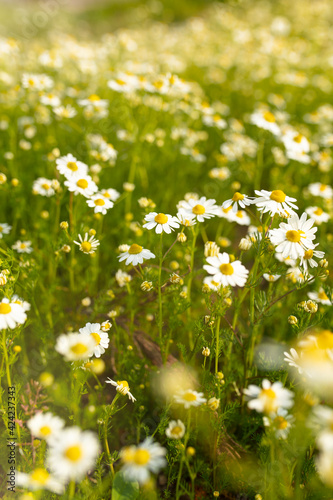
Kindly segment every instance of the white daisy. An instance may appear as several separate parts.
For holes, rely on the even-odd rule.
[[[78,481],[82,479],[88,471],[94,467],[97,456],[100,450],[99,441],[95,434],[89,431],[83,431],[78,427],[70,427],[65,429],[60,433],[54,436],[49,443],[49,450],[47,462],[49,468],[56,476],[65,480],[74,480]]]
[[[108,380],[106,380],[106,383],[108,383],[116,387],[117,392],[118,392],[123,395],[127,395],[129,399],[133,402],[137,401],[136,400],[136,399],[132,394],[130,391],[129,385],[127,381],[114,381],[108,377]]]
[[[292,259],[303,258],[305,251],[310,249],[312,250],[316,247],[312,241],[315,239],[316,227],[312,228],[314,221],[313,219],[307,219],[307,214],[303,213],[300,219],[297,214],[293,214],[287,221],[287,223],[281,222],[278,229],[272,229],[269,233],[269,237],[273,245],[276,245],[276,252],[281,253],[283,257],[291,257]]]
[[[33,252],[32,243],[31,241],[24,241],[22,242],[19,240],[11,247],[19,253],[29,253]]]
[[[281,276],[282,275],[275,275],[267,273],[264,273],[263,276],[266,281],[270,282],[274,282],[278,280]]]
[[[306,273],[308,271],[308,267],[309,265],[312,269],[314,267],[318,267],[318,264],[313,257],[315,257],[321,259],[325,256],[325,252],[310,249],[305,251],[303,256],[301,258],[300,264],[304,269]],[[315,247],[319,245],[317,244],[316,243]]]
[[[263,110],[258,110],[254,112],[251,116],[251,123],[262,129],[270,131],[273,134],[277,136],[281,134],[280,128],[276,122],[276,118],[273,113],[268,110],[262,109]]]
[[[310,152],[310,144],[306,137],[294,130],[287,130],[283,135],[281,139],[284,144],[287,151],[287,157],[289,153],[290,154],[304,154]]]
[[[188,409],[193,406],[196,407],[201,405],[202,404],[206,403],[207,399],[203,397],[203,393],[199,393],[193,390],[189,389],[185,390],[183,390],[178,392],[174,397],[174,401],[179,404],[183,405],[185,409]]]
[[[222,208],[225,209],[231,206],[232,206],[232,211],[235,213],[239,210],[238,205],[242,208],[247,208],[245,207],[251,205],[252,201],[253,200],[246,195],[245,195],[238,192],[235,192],[232,198],[228,200],[227,200],[222,204]]]
[[[281,190],[275,190],[271,191],[261,190],[262,191],[255,190],[255,192],[258,197],[253,200],[253,204],[255,204],[258,210],[264,213],[269,212],[271,216],[275,215],[277,213],[280,215],[290,214],[290,215],[294,213],[294,209],[299,209],[293,202],[297,200],[288,196]]]
[[[125,265],[133,264],[131,265],[135,266],[138,264],[142,264],[144,260],[155,258],[155,256],[153,253],[139,245],[134,243],[128,249],[128,250],[120,254],[118,258],[120,262],[124,261],[126,258]]]
[[[107,99],[101,99],[98,95],[94,94],[92,94],[87,98],[78,100],[78,104],[81,106],[85,107],[89,107],[91,106],[99,108],[104,108],[108,106],[109,102]]]
[[[247,389],[244,389],[244,393],[249,400],[248,405],[249,408],[261,413],[265,413],[269,415],[276,413],[279,408],[289,408],[293,406],[293,400],[294,394],[290,391],[284,388],[281,382],[274,382],[273,384],[267,379],[262,380],[262,388],[251,384]]]
[[[50,412],[46,413],[37,413],[31,418],[27,422],[27,426],[34,437],[48,441],[51,437],[55,435],[62,430],[66,423],[59,417],[54,415]]]
[[[68,104],[65,106],[63,106],[55,107],[53,109],[54,114],[61,118],[72,118],[77,115],[77,113],[76,109],[72,106]]]
[[[109,189],[103,189],[99,192],[106,198],[109,199],[113,202],[114,202],[120,197],[120,193],[116,190],[112,188],[107,188]]]
[[[315,206],[311,207],[305,208],[305,212],[313,219],[314,219],[316,224],[319,225],[323,223],[323,222],[327,222],[330,218],[330,216],[328,213],[324,212],[322,208]]]
[[[123,287],[132,280],[132,276],[120,269],[116,272],[115,277],[115,278],[117,282],[120,287]]]
[[[184,423],[180,420],[174,421],[176,420],[172,420],[171,422],[170,420],[168,427],[167,427],[165,432],[166,436],[170,439],[180,439],[184,436],[185,432],[185,427]]]
[[[165,231],[167,234],[171,233],[174,229],[179,227],[179,223],[176,218],[168,214],[152,212],[145,216],[146,223],[142,226],[149,230],[155,228],[155,233],[160,234]]]
[[[41,104],[48,105],[54,107],[58,107],[61,105],[61,101],[59,97],[59,96],[56,95],[51,93],[47,93],[49,94],[44,94],[40,96],[40,100]]]
[[[152,437],[148,437],[138,446],[133,445],[123,448],[120,453],[120,457],[124,465],[123,466],[122,471],[126,479],[130,481],[137,481],[141,484],[147,483],[150,477],[150,473],[157,474],[161,468],[165,467],[167,464],[165,457],[167,450],[159,445],[158,443],[154,443]]]
[[[95,357],[98,358],[105,353],[105,349],[107,349],[109,345],[109,338],[107,332],[103,331],[100,324],[98,323],[91,324],[89,321],[83,328],[79,329],[79,333],[82,335],[89,334],[93,338],[95,342],[95,346],[94,353]]]
[[[319,182],[309,184],[308,188],[309,192],[314,196],[323,197],[321,198],[328,199],[332,199],[333,195],[333,190],[331,186],[323,184]]]
[[[216,199],[206,199],[206,197],[202,197],[198,200],[190,199],[188,201],[182,200],[177,206],[180,213],[186,217],[195,217],[198,222],[204,222],[205,219],[209,219],[217,215],[219,208],[216,204]]]
[[[34,194],[38,194],[42,196],[49,197],[53,196],[55,193],[55,189],[54,191],[52,180],[44,178],[45,177],[40,177],[34,181],[32,189],[33,193]]]
[[[232,286],[238,286],[242,287],[245,285],[249,272],[242,264],[239,260],[230,263],[230,256],[225,252],[214,257],[209,257],[206,259],[208,264],[203,266],[203,267],[209,274],[213,275],[214,282],[221,283],[223,287]]]
[[[323,288],[320,288],[318,292],[308,292],[308,297],[312,300],[313,300],[324,305],[332,305],[332,302],[330,298],[328,297]]]
[[[21,298],[16,294],[14,294],[11,299],[11,302],[17,304],[18,304],[23,308],[24,312],[29,311],[31,307],[31,304],[26,301],[23,301],[25,300]]]
[[[176,217],[179,224],[184,226],[187,227],[191,227],[195,225],[197,221],[196,220],[194,214],[193,214],[190,216],[184,213],[180,212],[178,212]]]
[[[12,228],[12,226],[11,226],[6,223],[0,223],[0,239],[2,239],[4,234],[9,234]]]
[[[30,473],[16,472],[16,482],[17,486],[23,487],[33,491],[38,490],[45,489],[53,492],[59,495],[63,494],[65,488],[63,482],[58,479],[50,474],[46,469],[42,468],[36,468]]]
[[[283,408],[279,408],[276,413],[271,415],[270,417],[264,416],[263,418],[263,422],[265,426],[270,427],[275,431],[275,436],[279,439],[285,439],[287,438],[294,419],[292,415],[288,414],[288,411]]]
[[[316,468],[321,479],[326,485],[333,489],[333,449],[324,450],[320,453],[316,459],[315,464],[316,462]]]
[[[64,182],[64,184],[70,192],[74,192],[75,195],[80,194],[88,198],[98,191],[98,187],[89,175],[85,175],[77,173],[71,177]]]
[[[57,170],[68,179],[76,175],[82,175],[83,177],[87,175],[88,171],[88,166],[84,163],[76,159],[72,154],[70,154],[61,157],[56,160]]]
[[[91,197],[91,198],[86,201],[89,207],[95,208],[94,209],[94,213],[101,213],[104,215],[106,214],[108,209],[111,209],[114,205],[114,203],[107,198],[101,194],[96,194],[92,196]]]
[[[74,241],[74,243],[78,245],[80,250],[81,251],[86,254],[91,254],[95,252],[100,243],[99,240],[95,239],[93,235],[88,239],[88,233],[85,233],[84,240],[80,234],[78,235],[79,241]]]
[[[58,337],[56,343],[55,350],[64,356],[66,361],[73,361],[84,360],[89,358],[93,355],[96,348],[96,342],[94,338],[89,334],[80,334],[76,332],[67,334],[63,334]]]
[[[21,304],[9,301],[9,299],[5,298],[0,302],[0,330],[8,328],[12,329],[16,328],[16,326],[20,324],[24,324],[27,318],[27,316]]]
[[[291,348],[289,354],[288,352],[284,352],[284,361],[288,363],[289,366],[297,368],[297,369],[300,375],[301,373],[302,375],[303,371],[298,362],[300,358],[298,353],[297,352],[294,348]]]
[[[239,210],[235,213],[232,211],[231,210],[230,216],[230,220],[231,222],[235,222],[240,225],[244,225],[249,226],[251,222],[251,220],[248,214],[243,210]]]

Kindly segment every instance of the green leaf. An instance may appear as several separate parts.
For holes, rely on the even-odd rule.
[[[119,472],[115,474],[112,489],[112,500],[136,500],[139,495],[139,486],[137,482],[129,482],[125,480],[122,473]]]

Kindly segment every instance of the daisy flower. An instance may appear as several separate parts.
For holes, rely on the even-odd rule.
[[[106,198],[109,199],[113,202],[114,202],[120,197],[120,193],[116,190],[112,188],[107,188],[109,189],[103,189],[99,192]]]
[[[107,349],[109,345],[109,338],[107,332],[103,331],[101,325],[98,323],[91,324],[89,321],[83,328],[79,329],[79,333],[82,335],[89,334],[93,338],[95,342],[95,346],[94,353],[95,357],[98,358],[105,353],[105,349]]]
[[[32,243],[31,241],[24,241],[22,242],[19,240],[11,247],[19,253],[29,253],[33,252]]]
[[[255,190],[255,194],[259,197],[254,199],[252,203],[255,204],[258,210],[264,213],[269,212],[271,216],[275,215],[277,213],[280,215],[290,214],[294,214],[294,209],[299,209],[293,202],[297,200],[288,196],[281,190],[275,190],[271,191],[261,190],[262,191]]]
[[[40,177],[34,181],[32,190],[34,194],[38,194],[42,196],[49,197],[53,196],[55,193],[55,191],[53,187],[52,180],[47,179],[43,177]]]
[[[50,93],[47,94],[41,95],[40,100],[41,104],[48,105],[54,107],[58,107],[61,105],[61,101],[59,97],[57,95]]]
[[[241,263],[239,260],[230,263],[230,256],[225,252],[214,257],[209,257],[206,259],[208,264],[203,266],[203,267],[209,274],[213,275],[213,280],[218,283],[222,284],[223,287],[232,286],[238,286],[242,287],[245,285],[249,272]]]
[[[301,260],[300,265],[304,267],[305,272],[309,271],[308,270],[308,264],[311,268],[315,267],[318,267],[318,263],[315,261],[313,257],[315,257],[321,259],[324,257],[325,253],[321,251],[318,251],[310,249],[306,250],[304,254],[301,258]],[[319,246],[317,245],[319,244],[315,245],[313,246]]]
[[[0,331],[7,328],[14,329],[19,324],[24,324],[27,318],[27,316],[22,305],[14,302],[9,301],[9,299],[5,298],[0,302]]]
[[[238,210],[235,214],[232,210],[230,216],[230,220],[231,222],[235,222],[240,225],[244,225],[249,226],[251,222],[251,220],[248,214],[243,210]]]
[[[327,222],[330,218],[330,216],[328,213],[324,212],[322,208],[315,206],[313,207],[309,207],[305,209],[305,211],[309,216],[310,218],[314,219],[316,224],[319,225],[323,223],[323,222]]]
[[[108,209],[111,209],[114,205],[114,203],[107,198],[101,194],[97,194],[92,196],[91,197],[91,198],[86,201],[89,207],[95,208],[94,209],[94,213],[101,213],[104,215],[106,214]]]
[[[325,447],[326,438],[333,439],[333,409],[327,406],[321,405],[317,405],[313,410],[313,415],[310,421],[310,426],[315,428],[320,429],[320,434],[318,440],[321,448]]]
[[[188,201],[182,200],[178,205],[179,212],[186,217],[190,217],[191,218],[195,217],[198,222],[204,222],[205,219],[209,219],[217,215],[219,208],[216,204],[216,199],[206,199],[206,197],[202,197],[198,200],[190,199]]]
[[[294,348],[291,348],[289,354],[288,352],[284,352],[284,361],[288,363],[289,366],[297,368],[297,369],[300,375],[301,373],[302,375],[303,371],[298,362],[300,358],[299,354],[297,352]]]
[[[280,129],[276,122],[276,118],[273,113],[268,110],[263,109],[254,112],[251,116],[251,122],[259,128],[270,131],[273,134],[277,136],[281,134]]]
[[[333,488],[333,473],[332,475],[333,467],[333,449],[326,449],[320,453],[316,459],[315,464],[316,462],[316,468],[320,477],[322,481],[330,487]]]
[[[88,198],[98,191],[98,187],[89,175],[85,175],[77,173],[71,177],[64,182],[64,184],[70,192],[74,192],[75,195],[80,194]]]
[[[293,406],[293,400],[294,394],[290,391],[284,388],[281,382],[275,382],[272,384],[268,379],[264,379],[262,383],[262,388],[251,384],[247,389],[244,389],[244,393],[249,400],[248,407],[255,410],[260,413],[265,413],[269,415],[276,413],[279,408],[289,408]]]
[[[228,200],[226,200],[222,205],[223,210],[232,206],[232,211],[235,213],[239,210],[238,205],[242,208],[246,208],[246,206],[248,206],[252,203],[252,199],[251,199],[246,195],[242,194],[238,192],[235,192],[232,198]]]
[[[146,249],[139,245],[134,243],[128,249],[128,250],[120,254],[118,258],[120,262],[124,261],[126,258],[125,265],[133,264],[131,265],[135,266],[138,264],[142,264],[144,260],[155,258],[155,254]]]
[[[323,197],[321,198],[327,199],[331,199],[333,196],[333,190],[331,186],[323,184],[319,182],[309,184],[308,188],[309,192],[314,196]]]
[[[88,166],[84,163],[76,159],[72,154],[70,154],[61,157],[56,160],[56,167],[58,171],[68,179],[69,179],[75,175],[79,175],[86,176],[88,172]]]
[[[58,416],[54,416],[50,411],[46,413],[37,413],[31,418],[27,422],[27,426],[34,437],[48,441],[52,437],[62,430],[66,423]]]
[[[45,489],[57,494],[60,495],[64,493],[64,484],[57,478],[51,475],[46,469],[42,468],[36,468],[30,473],[25,473],[18,471],[16,474],[16,481],[17,485],[28,489],[33,491],[38,490]]]
[[[84,240],[80,234],[78,235],[79,241],[79,242],[74,240],[74,243],[78,245],[80,250],[81,251],[86,254],[91,254],[95,252],[97,248],[100,244],[99,240],[95,239],[93,235],[88,239],[88,233],[85,233]]]
[[[115,278],[117,282],[120,287],[123,287],[132,280],[132,276],[120,269],[116,272],[115,277]]]
[[[308,154],[310,150],[310,146],[309,142],[306,137],[294,130],[288,130],[282,137],[282,142],[284,143],[286,150],[286,156],[291,159],[298,161],[302,163],[309,163],[311,159]]]
[[[171,421],[170,421],[168,426],[165,432],[166,436],[171,439],[180,439],[184,436],[185,432],[185,426],[181,420],[173,420]]]
[[[80,334],[76,332],[67,334],[63,334],[58,337],[56,343],[55,350],[64,356],[66,361],[73,361],[84,360],[91,357],[93,355],[96,348],[96,342],[93,336],[89,334]]]
[[[77,115],[77,112],[75,108],[68,104],[66,106],[62,106],[56,107],[53,108],[53,113],[54,111],[55,115],[61,118],[72,118]]]
[[[266,281],[270,282],[274,282],[278,280],[281,276],[282,275],[275,275],[267,273],[264,273],[263,276]]]
[[[123,448],[120,453],[120,457],[123,463],[122,471],[126,479],[130,481],[137,481],[141,484],[146,484],[150,477],[150,473],[157,474],[161,468],[167,465],[165,457],[167,449],[161,447],[159,443],[154,443],[152,437],[148,437],[139,446],[132,445]]]
[[[142,226],[149,230],[155,228],[155,232],[158,234],[165,232],[169,235],[174,229],[179,227],[179,223],[176,218],[168,214],[152,212],[145,216],[146,223]]]
[[[281,253],[283,257],[290,257],[293,259],[302,258],[305,252],[310,249],[313,250],[315,246],[312,241],[314,240],[317,228],[312,228],[314,221],[313,219],[307,219],[307,214],[303,213],[300,219],[297,214],[293,214],[287,221],[287,223],[281,222],[279,228],[270,230],[269,235],[272,244],[276,246],[276,252]]]
[[[12,226],[11,226],[6,223],[0,223],[0,239],[2,239],[4,234],[9,234],[12,228]]]
[[[218,281],[215,280],[214,277],[210,276],[211,277],[205,277],[203,281],[204,284],[209,286],[210,289],[217,292],[218,291],[219,291],[221,287],[223,287],[222,283]]]
[[[193,390],[189,389],[181,391],[180,391],[175,395],[174,396],[174,401],[179,404],[183,405],[185,409],[188,409],[193,406],[196,407],[201,405],[202,404],[206,403],[207,399],[203,397],[203,393],[199,393]]]
[[[70,427],[65,429],[60,433],[54,436],[49,442],[49,448],[47,464],[51,471],[58,477],[64,480],[74,480],[78,481],[82,479],[88,471],[94,467],[97,456],[100,450],[99,441],[95,434],[89,431],[83,431],[78,427]]]
[[[178,212],[176,217],[179,224],[184,226],[187,227],[191,227],[195,225],[196,224],[196,220],[194,214],[191,215],[191,216],[184,214],[186,213]]]
[[[136,400],[136,399],[132,394],[130,391],[129,385],[127,381],[114,381],[108,377],[108,380],[106,380],[106,383],[108,383],[116,387],[117,392],[118,392],[123,395],[127,395],[129,399],[133,402],[137,401]]]
[[[279,408],[274,416],[274,413],[270,417],[264,416],[263,418],[263,422],[266,427],[271,427],[275,432],[276,438],[281,439],[286,439],[288,435],[294,419],[292,415],[288,414],[288,411],[283,408]]]
[[[320,288],[318,292],[308,292],[308,294],[307,294],[310,299],[315,301],[324,305],[332,305],[332,303],[330,299],[325,292],[323,288]]]

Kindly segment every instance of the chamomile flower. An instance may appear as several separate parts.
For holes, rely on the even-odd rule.
[[[105,349],[107,349],[109,345],[109,338],[107,332],[103,331],[99,323],[92,323],[88,322],[83,328],[79,329],[79,333],[82,335],[89,334],[93,338],[95,342],[95,346],[94,353],[95,357],[98,358],[105,353]]]
[[[328,297],[323,288],[320,288],[318,292],[308,292],[308,297],[316,302],[320,303],[324,305],[332,305],[332,302],[330,298]]]
[[[214,282],[219,283],[224,287],[231,286],[238,286],[242,287],[245,285],[249,272],[241,263],[239,260],[230,263],[230,256],[225,252],[223,252],[214,257],[208,257],[206,260],[208,264],[202,267],[211,275],[213,275]]]
[[[55,191],[53,187],[52,180],[47,179],[43,177],[40,177],[34,181],[32,189],[33,193],[34,194],[38,194],[42,196],[49,197],[53,196],[55,193]]]
[[[226,200],[222,205],[223,210],[232,206],[232,210],[235,214],[239,209],[239,205],[242,208],[247,208],[245,207],[251,205],[252,201],[248,196],[240,193],[239,192],[235,192],[232,198],[228,200]]]
[[[297,200],[288,196],[281,190],[276,190],[270,191],[262,190],[260,191],[256,190],[255,192],[258,197],[253,200],[253,204],[255,204],[258,210],[264,213],[269,212],[271,216],[276,215],[274,214],[284,215],[287,213],[291,215],[294,213],[294,209],[296,210],[299,208],[293,203]]]
[[[174,229],[179,227],[179,223],[176,218],[168,214],[152,212],[145,216],[146,223],[142,226],[149,230],[155,228],[155,233],[160,234],[165,231],[167,234],[171,233]]]
[[[324,252],[311,249],[305,251],[303,256],[301,258],[300,264],[304,269],[306,273],[308,271],[308,267],[309,265],[312,269],[314,267],[318,267],[318,264],[314,258],[315,257],[321,259],[323,258],[325,254]],[[317,244],[313,246],[318,246],[318,244]]]
[[[206,197],[202,197],[198,200],[192,199],[187,200],[189,201],[182,200],[178,205],[179,212],[186,217],[195,218],[199,222],[204,222],[205,219],[209,219],[217,215],[219,208],[216,204],[216,199],[206,199]]]
[[[317,182],[309,185],[308,188],[309,192],[314,196],[320,197],[326,199],[332,199],[333,195],[333,189],[331,186]]]
[[[94,354],[96,347],[96,342],[92,335],[88,334],[80,334],[76,332],[75,333],[63,334],[58,337],[56,343],[55,350],[64,356],[66,361],[73,361],[84,360],[90,358]]]
[[[168,427],[167,427],[165,432],[166,436],[170,439],[180,439],[184,436],[185,432],[185,427],[184,423],[180,420],[175,421],[175,420],[170,421]]]
[[[18,325],[24,324],[27,318],[27,316],[21,304],[15,303],[4,297],[0,303],[0,331],[7,328],[14,329]]]
[[[107,198],[101,194],[96,194],[92,196],[91,197],[91,198],[86,201],[89,207],[94,208],[94,213],[101,213],[104,215],[106,214],[108,209],[111,209],[114,205],[114,203]]]
[[[4,234],[9,234],[12,228],[13,227],[6,223],[0,223],[0,239],[2,239]]]
[[[187,390],[180,391],[175,395],[174,396],[174,401],[178,404],[179,404],[183,405],[185,409],[189,409],[191,406],[196,407],[206,403],[207,399],[203,397],[203,393],[198,393],[198,392],[191,389],[187,389]]]
[[[316,467],[321,480],[331,488],[333,488],[333,448],[329,448],[331,449],[326,449],[321,452],[316,459]]]
[[[78,175],[83,176],[83,179],[87,175],[88,171],[88,166],[84,163],[76,159],[72,154],[68,154],[68,155],[60,157],[56,161],[57,170],[68,179]]]
[[[128,249],[128,250],[120,254],[118,258],[120,262],[124,261],[126,258],[125,265],[133,264],[131,265],[135,266],[139,264],[142,264],[144,260],[155,258],[155,254],[146,249],[139,245],[134,243]]]
[[[107,188],[109,189],[102,189],[100,192],[104,197],[114,202],[120,197],[120,193],[116,190],[112,188]]]
[[[293,348],[291,348],[289,354],[288,352],[284,352],[284,361],[289,364],[288,365],[297,369],[300,375],[301,373],[302,375],[303,371],[301,367],[300,368],[299,361],[300,357],[297,351]]]
[[[100,244],[99,240],[95,239],[93,234],[88,240],[88,233],[85,233],[84,240],[80,234],[78,235],[79,241],[74,241],[75,244],[79,246],[80,251],[81,251],[86,254],[91,254],[95,252],[97,248]]]
[[[26,488],[33,491],[38,490],[48,490],[59,495],[63,494],[65,488],[63,482],[56,477],[50,474],[46,469],[42,468],[35,468],[32,472],[28,473],[24,473],[19,471],[16,474],[16,484],[21,487]]]
[[[106,380],[106,383],[108,383],[116,387],[117,392],[118,392],[123,395],[127,395],[129,399],[133,402],[137,401],[136,400],[136,399],[132,394],[130,391],[129,385],[127,381],[114,381],[108,377],[108,380]]]
[[[266,281],[270,282],[274,282],[278,280],[281,276],[282,275],[277,275],[266,273],[264,273],[263,276]]]
[[[31,241],[23,241],[19,240],[11,247],[19,253],[29,253],[33,252],[32,243]]]
[[[157,474],[161,468],[167,465],[165,457],[167,450],[159,445],[159,443],[154,443],[152,437],[148,437],[138,446],[133,445],[124,447],[120,453],[120,457],[123,463],[122,471],[125,477],[129,481],[137,481],[141,484],[147,483],[150,477],[150,473]]]
[[[273,134],[277,136],[281,134],[280,128],[277,124],[275,115],[267,109],[261,109],[263,110],[258,110],[254,112],[251,116],[251,123],[262,129],[270,131]]]
[[[287,221],[287,223],[281,222],[278,229],[272,229],[269,233],[269,237],[271,241],[276,247],[276,252],[281,253],[283,257],[290,257],[293,259],[302,258],[305,252],[310,249],[312,250],[316,247],[313,242],[317,228],[313,228],[314,220],[312,219],[307,219],[307,214],[304,212],[300,218],[297,214],[293,214]]]
[[[270,415],[270,417],[264,416],[263,421],[264,425],[273,429],[275,433],[275,436],[279,439],[285,439],[287,438],[294,419],[292,415],[288,414],[288,411],[283,408],[279,408],[275,414]]]
[[[98,191],[97,185],[95,183],[89,175],[85,175],[77,173],[71,177],[64,182],[64,184],[70,192],[74,192],[75,195],[80,194],[88,198]]]
[[[231,222],[235,222],[240,225],[245,226],[249,226],[251,222],[251,220],[248,214],[243,210],[238,210],[235,214],[232,210],[231,212],[229,221],[230,220]]]
[[[117,282],[120,287],[123,287],[132,280],[132,279],[131,275],[119,269],[116,273],[115,276],[115,278]]]
[[[40,439],[44,439],[47,441],[61,431],[65,425],[65,422],[59,417],[54,415],[50,412],[45,413],[36,413],[33,417],[28,420],[27,425],[30,431],[33,436]]]
[[[289,390],[284,388],[281,382],[275,382],[272,384],[268,379],[264,379],[262,383],[262,388],[254,385],[249,385],[248,389],[244,389],[244,393],[249,400],[248,403],[248,407],[255,410],[260,413],[271,415],[277,412],[279,408],[289,408],[293,406],[293,400],[294,394]]]
[[[309,215],[310,218],[314,219],[316,224],[319,225],[323,223],[323,222],[327,222],[330,218],[330,216],[328,213],[324,212],[322,208],[316,206],[305,208],[305,212]]]
[[[58,477],[64,480],[71,480],[78,481],[82,479],[88,471],[94,467],[97,456],[100,450],[100,446],[97,436],[93,433],[89,431],[83,431],[78,427],[70,427],[63,430],[52,438],[49,442],[49,448],[47,464],[51,471]]]
[[[76,109],[72,106],[68,104],[65,106],[63,106],[55,107],[53,109],[54,114],[60,118],[72,118],[77,115],[77,113]]]
[[[197,221],[196,220],[194,215],[193,213],[191,217],[187,214],[180,212],[178,212],[176,217],[179,224],[184,226],[187,227],[191,227],[195,225]]]

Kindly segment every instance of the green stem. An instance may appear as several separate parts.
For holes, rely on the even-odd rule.
[[[216,330],[216,346],[215,365],[215,374],[219,373],[218,372],[218,368],[219,352],[219,338],[220,324],[221,318],[219,315],[217,319]]]
[[[182,474],[183,466],[185,459],[186,449],[190,433],[191,413],[191,409],[189,409],[188,412],[187,425],[185,437],[184,442],[184,448],[182,452],[181,460],[177,478],[176,489],[176,500],[179,500],[181,494],[179,490],[180,486],[180,482]]]
[[[5,361],[6,371],[7,381],[8,387],[12,387],[10,372],[9,362],[7,350],[6,341],[6,330],[3,330],[3,338],[2,340],[4,357]]]
[[[69,500],[74,499],[75,491],[75,481],[73,480],[71,480],[69,486],[68,498]]]
[[[159,331],[159,337],[161,343],[162,341],[162,329],[163,325],[162,310],[162,300],[161,279],[162,270],[163,256],[163,233],[161,233],[160,238],[160,243],[159,260],[158,281],[158,291],[159,313],[158,321]]]

